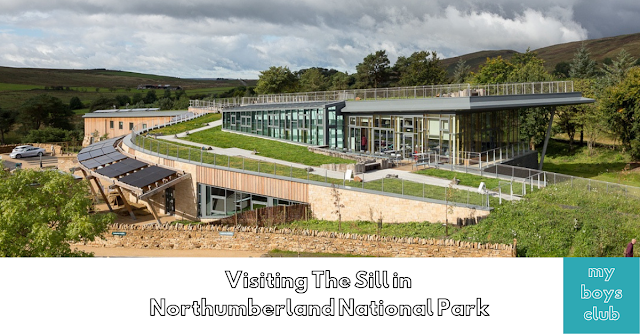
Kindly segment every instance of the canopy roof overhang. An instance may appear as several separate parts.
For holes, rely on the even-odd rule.
[[[476,112],[502,110],[508,110],[537,107],[551,107],[594,103],[595,99],[583,98],[580,92],[571,93],[536,94],[518,95],[490,96],[451,97],[441,98],[411,99],[391,99],[367,101],[346,101],[346,107],[342,109],[342,113],[366,114],[381,113],[443,113]]]

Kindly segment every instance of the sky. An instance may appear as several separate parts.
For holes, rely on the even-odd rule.
[[[532,50],[550,45],[640,32],[640,0],[530,0],[526,2],[507,0],[472,1],[464,0],[229,0],[145,0],[0,0],[0,66],[72,69],[102,68],[187,78],[232,78],[257,79],[261,71],[273,66],[286,66],[293,71],[311,67],[333,68],[352,73],[365,56],[378,50],[385,50],[392,63],[400,56],[408,56],[419,50],[436,51],[441,59],[484,50],[509,49],[524,52],[529,46]]]

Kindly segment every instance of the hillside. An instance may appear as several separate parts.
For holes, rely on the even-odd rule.
[[[0,67],[0,108],[18,108],[27,98],[46,93],[59,98],[67,103],[71,97],[78,96],[86,105],[101,95],[111,97],[118,95],[126,95],[130,96],[137,91],[137,85],[163,85],[180,86],[191,96],[192,94],[207,95],[224,92],[232,88],[245,84],[239,80],[208,80],[186,79],[129,72],[109,70],[74,70],[23,68]],[[244,80],[247,85],[255,85],[256,80]]]
[[[636,58],[640,58],[640,33],[625,35],[583,41],[591,54],[591,57],[600,64],[607,58],[614,59],[619,52],[623,48]],[[537,53],[539,57],[545,60],[546,69],[552,73],[559,62],[571,62],[574,54],[583,42],[578,41],[541,48],[533,51]],[[465,60],[473,72],[477,72],[481,64],[485,63],[487,58],[493,58],[499,56],[509,60],[516,51],[510,50],[495,50],[493,51],[481,51],[442,60],[443,65],[451,76],[457,62],[461,59]]]

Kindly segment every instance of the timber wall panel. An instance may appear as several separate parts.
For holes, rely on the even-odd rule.
[[[299,202],[308,203],[308,185],[303,183],[289,181],[266,177],[240,173],[229,171],[199,166],[197,168],[197,182],[219,187],[239,190],[240,191],[285,199]]]

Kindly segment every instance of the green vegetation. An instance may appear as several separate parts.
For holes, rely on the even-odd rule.
[[[491,189],[497,188],[499,185],[500,179],[483,177],[477,175],[464,173],[431,168],[416,171],[413,173],[424,175],[436,177],[451,180],[453,180],[454,177],[459,180],[459,185],[474,187],[478,187],[481,182],[485,182],[486,188]]]
[[[187,140],[206,145],[223,148],[238,148],[248,150],[257,150],[259,155],[280,160],[312,166],[319,166],[323,164],[330,164],[353,163],[353,161],[309,152],[306,146],[302,146],[248,136],[230,133],[222,131],[220,126],[213,129],[197,132],[186,137]]]
[[[214,113],[210,113],[196,119],[181,123],[159,129],[154,130],[149,133],[153,134],[172,135],[192,130],[206,126],[208,123],[216,121],[221,119],[221,114]]]
[[[596,257],[621,256],[627,243],[640,234],[640,228],[637,223],[640,216],[640,201],[622,192],[615,193],[589,192],[574,187],[554,186],[534,192],[521,201],[508,202],[495,208],[491,214],[477,225],[460,228],[453,226],[448,227],[449,237],[456,240],[473,242],[510,244],[517,238],[518,256],[539,257]],[[342,222],[340,231],[344,233],[361,234],[378,234],[383,236],[433,238],[446,238],[446,231],[444,225],[426,222],[399,224],[384,224],[378,233],[377,223],[364,221]],[[339,232],[338,222],[319,221],[313,220],[296,222],[278,226],[282,228],[296,228]],[[374,213],[370,220],[386,219]]]
[[[370,256],[363,256],[350,254],[332,253],[321,253],[299,252],[287,251],[275,249],[268,252],[266,256],[269,257],[372,257]]]
[[[284,165],[266,162],[235,156],[229,156],[203,150],[199,147],[189,147],[162,140],[156,140],[149,137],[137,136],[134,143],[145,149],[185,160],[198,161],[208,164],[221,166],[250,171],[270,174],[285,177],[342,185],[343,180],[309,173],[305,169]],[[383,179],[367,182],[366,178],[364,183],[352,181],[344,182],[345,186],[402,195],[434,199],[481,206],[486,206],[486,197],[476,192],[454,189],[449,195],[445,194],[447,188],[399,179]],[[498,205],[498,198],[490,198],[490,206]]]
[[[92,202],[87,181],[78,182],[71,175],[62,173],[56,170],[42,172],[29,169],[25,169],[12,174],[0,170],[0,207],[2,211],[0,218],[0,257],[48,257],[71,256],[88,256],[89,254],[71,248],[70,243],[92,240],[106,231],[108,226],[116,217],[112,214],[88,214]]]
[[[603,181],[618,183],[633,186],[640,187],[640,171],[625,170],[629,164],[626,162],[631,161],[630,155],[617,149],[612,149],[611,146],[598,146],[593,149],[593,154],[590,155],[587,146],[579,146],[572,151],[569,150],[569,144],[562,141],[550,140],[547,151],[544,163],[543,170],[562,174],[571,175]]]

